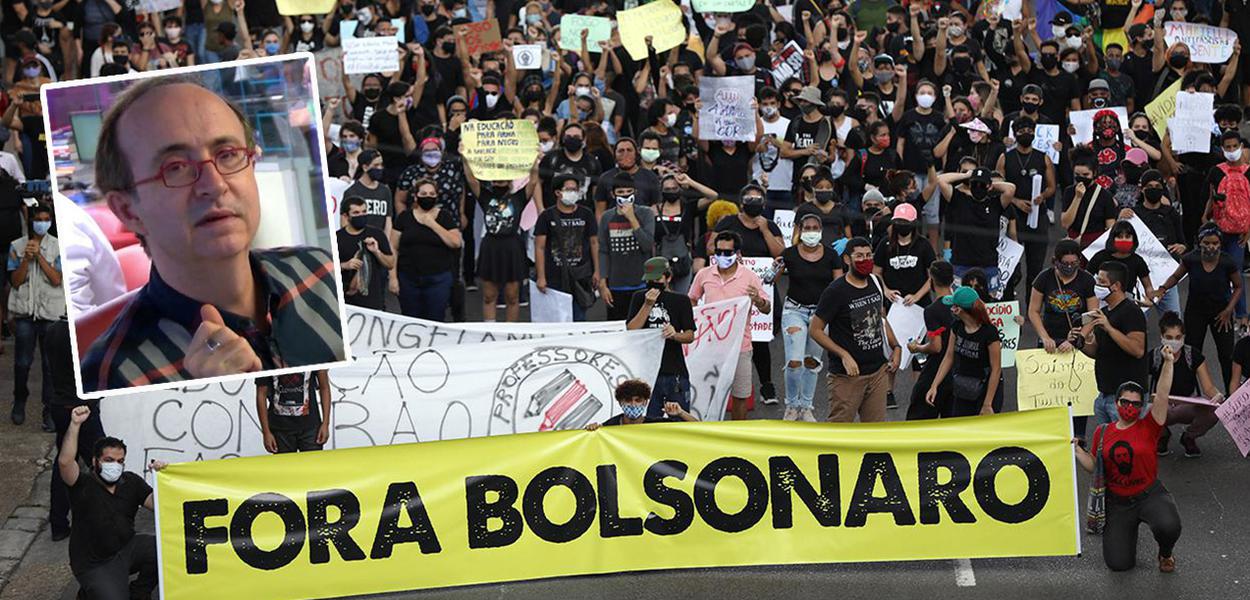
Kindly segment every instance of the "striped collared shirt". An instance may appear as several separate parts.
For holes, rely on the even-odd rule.
[[[345,353],[334,274],[335,268],[331,254],[317,247],[291,247],[251,251],[250,258],[253,273],[268,302],[269,335],[265,334],[252,319],[218,309],[227,327],[247,340],[262,362],[265,370],[329,363],[345,360]],[[108,331],[93,343],[82,361],[83,388],[86,393],[193,379],[183,364],[188,345],[200,323],[201,302],[188,297],[167,284],[153,266],[149,282],[120,313]]]

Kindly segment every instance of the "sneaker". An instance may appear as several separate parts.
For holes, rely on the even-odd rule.
[[[1174,573],[1176,566],[1176,561],[1174,556],[1165,557],[1163,556],[1158,556],[1159,564],[1159,571],[1165,573]]]
[[[775,385],[770,382],[768,383],[763,383],[760,388],[760,394],[762,397],[762,403],[766,405],[775,405],[779,403],[776,392]]]
[[[787,407],[783,415],[782,420],[787,421],[797,421],[799,417],[799,412],[797,408]]]
[[[1196,443],[1196,439],[1187,435],[1182,434],[1180,442],[1184,449],[1184,455],[1188,458],[1198,458],[1202,456],[1202,452]]]
[[[479,291],[479,287],[474,283],[470,282],[465,285],[465,292],[475,292]]]
[[[893,409],[898,408],[898,403],[893,391],[887,393],[886,404],[887,409]]]
[[[804,408],[800,410],[800,420],[806,422],[818,422],[814,415],[812,408]]]
[[[1170,450],[1169,446],[1171,434],[1170,429],[1164,426],[1157,443],[1157,456],[1166,456],[1170,454]]]
[[[527,300],[520,300],[518,304],[519,307],[529,307],[531,303]]]
[[[25,402],[21,403],[14,403],[11,413],[11,420],[14,425],[21,426],[25,421]]]
[[[42,412],[42,430],[47,433],[54,433],[56,429],[55,423],[52,417],[49,409],[45,407]]]
[[[51,533],[51,541],[55,542],[59,542],[66,539],[70,536],[71,532],[68,528],[64,530],[53,530]]]

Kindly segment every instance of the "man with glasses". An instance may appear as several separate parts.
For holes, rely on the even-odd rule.
[[[97,186],[113,213],[139,237],[153,264],[150,279],[86,353],[82,366],[83,389],[89,392],[341,361],[345,357],[334,262],[329,252],[313,246],[269,250],[251,249],[261,219],[260,195],[253,166],[260,153],[246,119],[240,110],[190,77],[159,77],[142,81],[119,96],[103,117],[95,175]]]

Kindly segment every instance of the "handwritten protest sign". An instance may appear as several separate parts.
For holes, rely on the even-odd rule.
[[[455,31],[462,40],[470,56],[477,56],[483,53],[495,52],[502,48],[502,42],[498,22],[495,18],[487,20],[463,24],[455,26]]]
[[[538,69],[542,68],[543,50],[542,44],[524,44],[522,45],[513,45],[512,51],[515,67],[519,70],[525,70]]]
[[[900,368],[905,368],[909,365],[913,355],[908,348],[908,341],[924,342],[926,328],[924,322],[924,308],[918,305],[907,306],[903,304],[900,297],[900,301],[894,302],[887,316],[887,320],[901,349],[901,357]]]
[[[755,4],[755,0],[693,0],[693,9],[697,12],[733,13],[745,11],[749,9]]]
[[[804,62],[804,58],[802,50],[796,42],[791,39],[773,59],[771,65],[771,70],[775,81],[782,82],[800,73]]]
[[[392,72],[399,70],[398,42],[395,36],[361,38],[347,37],[342,40],[343,50],[343,64],[344,72],[349,74]]]
[[[1012,275],[1023,254],[1024,248],[1021,244],[1007,237],[1001,236],[999,242],[997,250],[998,254],[998,273],[990,283],[990,295],[995,298],[1001,298],[1008,282]]]
[[[1197,63],[1224,63],[1232,56],[1238,35],[1230,29],[1201,24],[1169,21],[1164,24],[1164,39],[1168,47],[1180,42],[1185,44],[1189,48],[1190,60]]]
[[[1178,265],[1176,261],[1149,228],[1141,219],[1134,215],[1129,220],[1137,234],[1139,242],[1136,254],[1142,258],[1148,266],[1151,283],[1156,288],[1175,272]],[[1092,243],[1082,252],[1086,259],[1090,259],[1099,250],[1105,248],[1109,234],[1109,230]],[[1137,297],[1144,296],[1144,290],[1138,281],[1136,288]]]
[[[669,0],[656,0],[643,6],[618,12],[617,19],[621,42],[633,60],[644,60],[647,56],[646,36],[651,36],[655,52],[666,51],[681,44],[688,39],[681,10]]]
[[[359,24],[356,19],[340,21],[340,39],[345,39],[355,37],[355,32]],[[402,18],[389,19],[391,24],[395,29],[394,36],[399,39],[405,39],[405,22]]]
[[[1244,384],[1222,404],[1216,408],[1215,413],[1233,439],[1237,447],[1243,455],[1243,457],[1250,456],[1250,381]]]
[[[158,13],[179,8],[183,4],[181,0],[139,0],[139,9],[141,12]],[[333,4],[333,0],[319,0],[320,4],[324,4],[328,7],[321,10],[322,13],[332,11]]]
[[[768,282],[774,275],[773,270],[775,259],[759,257],[744,257],[740,259],[743,265],[748,267],[758,275],[764,283],[760,294],[771,302],[774,294],[774,284]],[[752,305],[749,324],[752,342],[770,342],[774,337],[773,324],[773,314],[762,314]]]
[[[1088,144],[1092,142],[1093,136],[1093,118],[1099,111],[1110,110],[1116,114],[1119,120],[1121,130],[1128,128],[1128,115],[1125,107],[1111,107],[1109,108],[1070,112],[1069,121],[1075,129],[1075,133],[1072,138],[1074,144]]]
[[[588,52],[599,53],[601,50],[598,44],[601,41],[610,41],[612,34],[612,25],[609,18],[571,14],[563,17],[560,22],[560,49],[572,51],[581,51],[581,31],[588,31],[586,44]]]
[[[346,95],[342,82],[342,72],[340,64],[342,53],[342,48],[325,48],[314,53],[318,80],[318,92],[322,99],[329,98],[342,98]]]
[[[277,6],[279,14],[287,16],[310,15],[323,15],[334,10],[337,0],[277,0]],[[174,1],[175,8],[181,2]]]
[[[1060,141],[1058,125],[1047,125],[1037,124],[1034,129],[1034,140],[1032,146],[1034,149],[1045,153],[1051,160],[1053,164],[1058,164],[1060,156],[1060,151],[1053,146]]]
[[[778,227],[781,233],[785,246],[787,247],[791,246],[793,242],[793,238],[795,211],[791,210],[777,210],[774,214],[773,221]]]
[[[1001,367],[1005,369],[1016,365],[1016,353],[1018,348],[1020,335],[1020,326],[1016,319],[1020,314],[1018,301],[1005,302],[991,303],[986,305],[992,324],[998,329],[1001,346]]]
[[[1076,416],[1089,416],[1093,414],[1094,401],[1098,394],[1093,359],[1078,351],[1049,354],[1043,349],[1017,350],[1017,388],[1018,410],[1022,411],[1053,407],[1072,406],[1072,414]]]
[[[699,140],[721,140],[754,141],[756,132],[755,111],[749,106],[754,94],[754,76],[736,76],[734,77],[703,77],[700,81],[700,98],[702,106],[699,112]]]
[[[1179,78],[1146,106],[1145,111],[1157,134],[1162,138],[1167,130],[1168,120],[1174,115],[1177,95],[1180,89],[1181,81]]]
[[[1211,133],[1207,123],[1201,120],[1183,119],[1178,116],[1168,120],[1168,128],[1170,135],[1170,142],[1172,150],[1177,154],[1192,153],[1209,153],[1211,144]]]
[[[464,157],[469,163],[476,178],[483,181],[513,180],[528,175],[537,156],[538,142],[535,125],[528,119],[517,120],[469,121],[462,125],[461,130]]]

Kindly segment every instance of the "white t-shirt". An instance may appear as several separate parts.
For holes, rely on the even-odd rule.
[[[768,190],[788,191],[792,188],[793,163],[792,159],[779,158],[775,167],[768,175]],[[762,121],[765,135],[772,135],[781,140],[785,140],[785,135],[790,123],[789,119],[779,116],[775,122]],[[760,152],[752,160],[752,171],[755,180],[759,180],[763,171],[760,165]],[[771,147],[766,153],[780,151],[775,147]]]

